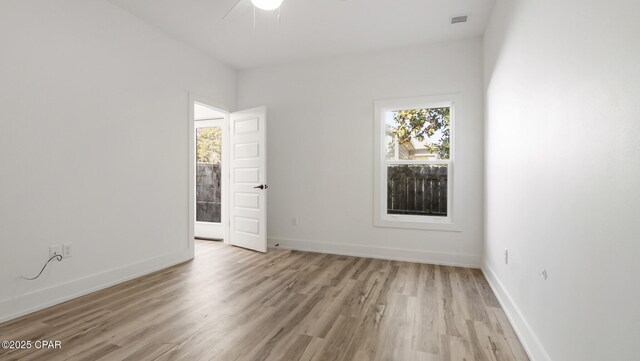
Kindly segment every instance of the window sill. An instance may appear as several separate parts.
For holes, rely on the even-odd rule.
[[[388,218],[376,219],[373,224],[377,227],[409,229],[415,229],[450,232],[463,232],[458,225],[454,223],[449,219],[422,221],[412,221],[412,220]]]

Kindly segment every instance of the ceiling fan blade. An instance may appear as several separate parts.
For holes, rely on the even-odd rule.
[[[227,12],[222,18],[223,21],[237,6],[242,0],[237,0],[234,4]]]

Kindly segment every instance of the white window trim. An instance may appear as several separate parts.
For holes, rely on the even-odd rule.
[[[456,214],[454,207],[454,188],[455,180],[454,173],[456,142],[455,130],[456,116],[456,109],[459,105],[459,96],[455,94],[438,95],[392,99],[383,99],[374,101],[374,225],[378,227],[385,227],[460,232],[459,228],[455,222]],[[414,161],[410,160],[387,161],[383,141],[385,134],[385,126],[383,113],[394,110],[406,109],[437,108],[440,107],[451,107],[450,123],[451,139],[449,160]],[[388,163],[397,164],[448,164],[447,217],[404,215],[393,215],[387,214],[387,167]]]

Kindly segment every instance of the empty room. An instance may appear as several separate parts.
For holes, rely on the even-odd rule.
[[[640,361],[640,95],[640,1],[619,0],[0,0],[0,360],[434,361]]]

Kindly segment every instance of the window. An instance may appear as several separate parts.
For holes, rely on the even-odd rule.
[[[379,226],[444,230],[454,230],[452,209],[454,138],[453,128],[455,113],[453,98],[440,96],[376,101],[375,107],[376,135],[375,148],[376,180],[375,224]]]

